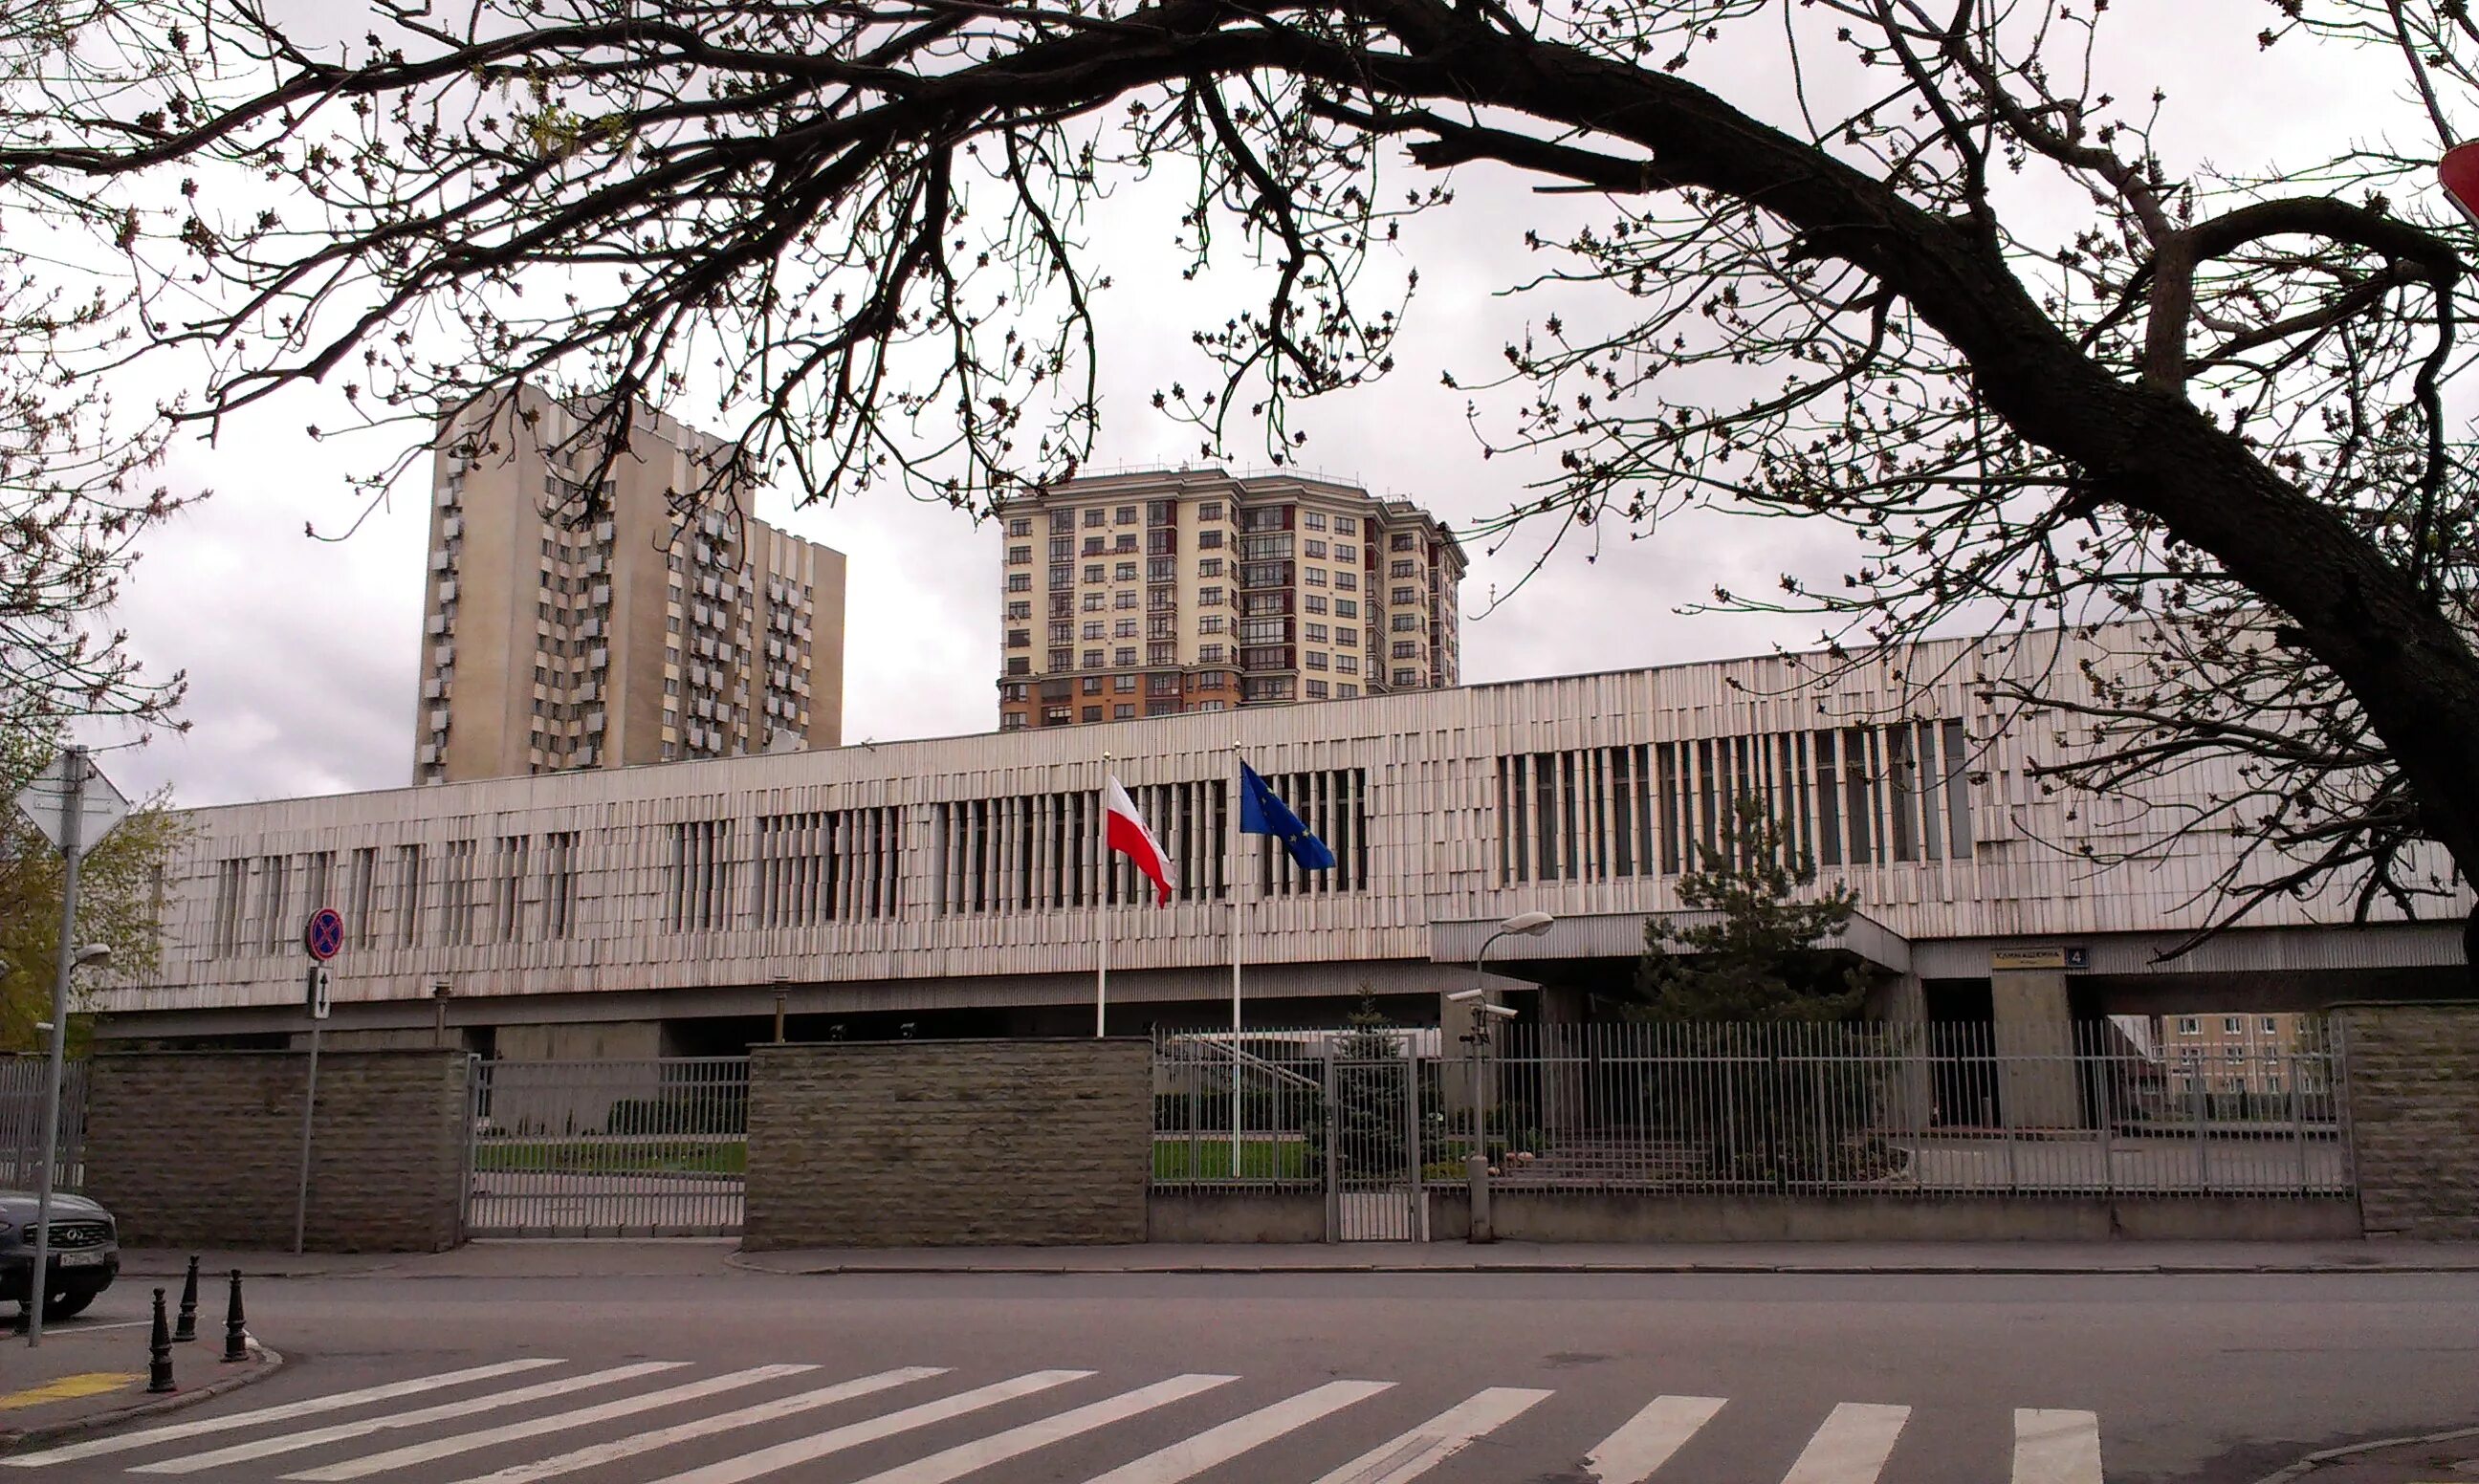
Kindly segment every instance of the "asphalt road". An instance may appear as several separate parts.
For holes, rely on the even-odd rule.
[[[169,1473],[214,1481],[370,1478],[399,1484],[527,1480],[936,1484],[2092,1484],[2091,1438],[2109,1484],[2250,1484],[2305,1452],[2345,1442],[2479,1424],[2479,1274],[1959,1277],[1534,1275],[1530,1274],[786,1277],[707,1269],[587,1278],[389,1275],[259,1281],[250,1292],[251,1326],[292,1363],[264,1384],[77,1450],[0,1461],[67,1484]],[[136,1314],[142,1290],[130,1284],[97,1306],[102,1322]],[[212,1366],[184,1347],[185,1371]]]

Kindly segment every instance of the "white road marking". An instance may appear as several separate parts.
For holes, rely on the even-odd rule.
[[[769,1380],[808,1372],[819,1368],[805,1364],[779,1364],[753,1368],[574,1410],[406,1446],[321,1468],[286,1474],[284,1478],[328,1484],[429,1462],[502,1444],[592,1424],[701,1398]]]
[[[870,1476],[859,1484],[946,1484],[967,1473],[1238,1380],[1231,1375],[1183,1374],[970,1442]]]
[[[1490,1387],[1395,1439],[1382,1445],[1324,1476],[1316,1484],[1403,1484],[1428,1471],[1553,1394],[1546,1390]]]
[[[204,1453],[138,1466],[130,1473],[189,1473],[345,1441],[377,1432],[422,1426],[621,1382],[687,1366],[687,1362],[642,1362],[429,1407],[274,1437]]]
[[[718,1462],[661,1480],[657,1484],[734,1484],[885,1438],[1092,1375],[1090,1370],[1062,1369],[1036,1371],[880,1417]]]
[[[1585,1470],[1595,1484],[1644,1484],[1725,1404],[1725,1398],[1665,1395],[1652,1400],[1584,1457]]]
[[[1353,1403],[1391,1389],[1393,1382],[1342,1380],[1321,1385],[1164,1447],[1090,1480],[1087,1484],[1176,1484]]]
[[[0,1468],[37,1468],[331,1411],[563,1364],[556,1358],[530,1358],[499,1363],[358,1389],[259,1409],[136,1431],[0,1460]]]
[[[524,1484],[614,1462],[682,1442],[753,1426],[947,1373],[946,1368],[912,1367],[893,1369],[717,1415],[601,1443],[561,1455],[511,1466],[460,1484]]]
[[[2098,1415],[2087,1411],[2019,1409],[2014,1413],[2016,1437],[2011,1484],[2103,1484]]]
[[[1844,1403],[1838,1404],[1811,1439],[1782,1484],[1875,1484],[1907,1420],[1910,1409],[1904,1406]]]

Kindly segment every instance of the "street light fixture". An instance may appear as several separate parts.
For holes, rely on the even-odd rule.
[[[1533,910],[1506,918],[1484,941],[1475,959],[1475,981],[1473,994],[1479,994],[1483,987],[1484,964],[1491,947],[1501,937],[1513,935],[1538,938],[1546,934],[1555,924],[1556,918],[1548,912]],[[1452,998],[1463,999],[1465,995],[1457,995]]]
[[[82,947],[71,957],[70,965],[72,969],[108,966],[113,952],[108,944],[92,943]],[[34,1029],[37,1034],[48,1036],[53,1029],[53,1023],[49,1018],[36,1022]]]

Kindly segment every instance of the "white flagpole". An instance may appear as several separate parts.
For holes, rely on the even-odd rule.
[[[1242,1018],[1241,1002],[1242,925],[1243,907],[1240,834],[1241,787],[1240,745],[1236,740],[1231,743],[1234,770],[1231,776],[1231,795],[1228,818],[1231,879],[1232,1029],[1233,1074],[1231,1178],[1240,1178],[1242,1113],[1242,1078],[1240,1037]]]
[[[1095,1037],[1102,1038],[1105,1034],[1110,936],[1109,889],[1112,874],[1112,861],[1108,840],[1110,764],[1112,755],[1105,752],[1101,755],[1105,782],[1097,792],[1097,802],[1100,806],[1096,819],[1100,867],[1098,878],[1097,923],[1097,974]]]

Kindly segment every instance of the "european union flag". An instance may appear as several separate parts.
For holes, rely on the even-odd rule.
[[[1240,831],[1271,835],[1281,839],[1292,859],[1302,870],[1325,870],[1334,868],[1338,862],[1331,849],[1315,835],[1261,777],[1243,762],[1240,766]]]

